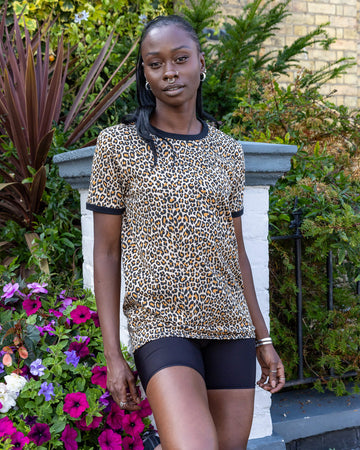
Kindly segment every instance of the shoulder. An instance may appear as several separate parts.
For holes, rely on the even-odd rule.
[[[209,125],[209,137],[215,145],[226,154],[230,157],[233,156],[243,156],[243,149],[240,141],[218,129],[214,127]]]
[[[135,124],[126,124],[120,123],[122,124],[115,125],[104,129],[99,133],[98,141],[111,139],[112,140],[132,138],[136,138],[138,136]]]

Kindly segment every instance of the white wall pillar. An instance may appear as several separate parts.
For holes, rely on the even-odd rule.
[[[268,215],[269,201],[268,186],[250,186],[245,188],[244,203],[243,230],[245,246],[252,270],[258,302],[268,328],[269,326],[269,273],[268,264],[269,260],[268,245]],[[272,424],[270,412],[271,400],[271,394],[256,386],[255,395],[255,403],[253,423],[250,436],[251,439],[261,438],[272,434]],[[257,364],[257,381],[261,373],[259,364]]]

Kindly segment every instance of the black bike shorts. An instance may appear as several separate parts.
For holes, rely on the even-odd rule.
[[[256,365],[256,356],[255,339],[249,338],[245,339],[227,340],[203,339],[193,339],[177,337],[167,337],[148,342],[134,352],[135,363],[145,392],[150,378],[161,369],[173,366],[188,366],[199,372],[204,379],[207,389],[255,389]]]

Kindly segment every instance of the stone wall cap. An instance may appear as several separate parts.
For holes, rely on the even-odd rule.
[[[274,185],[281,176],[291,168],[291,157],[297,152],[297,146],[284,144],[240,141],[244,149],[246,173],[246,186],[267,186]],[[59,166],[59,173],[73,188],[80,189],[88,189],[92,162],[95,146],[90,146],[66,152],[53,156],[53,162]]]

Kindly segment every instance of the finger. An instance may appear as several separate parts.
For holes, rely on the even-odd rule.
[[[277,364],[271,364],[270,366],[269,379],[269,383],[272,388],[274,388],[277,386],[278,372]]]
[[[276,387],[271,389],[270,391],[272,394],[277,392],[281,390],[284,387],[286,379],[284,378],[286,377],[281,377],[280,379],[279,377],[278,385],[277,383]]]
[[[128,381],[128,382],[130,393],[131,396],[133,401],[137,404],[141,403],[140,402],[140,399],[138,395],[137,387],[136,386],[135,379],[133,378],[129,380]]]

